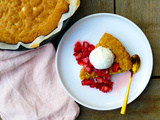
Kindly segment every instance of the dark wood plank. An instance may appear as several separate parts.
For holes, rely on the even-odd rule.
[[[160,46],[159,48],[160,42],[160,33],[159,35],[160,27],[160,21],[159,23],[160,17],[160,0],[116,0],[116,14],[122,15],[123,16],[129,19],[138,25],[146,35],[149,40],[150,43],[153,51],[154,57],[154,66],[155,64],[153,71],[153,76],[160,76],[160,69],[159,71],[160,66],[160,62],[159,58],[160,54]]]
[[[76,120],[131,120],[135,119],[140,120],[144,119],[145,120],[159,120],[160,118],[160,92],[157,91],[160,91],[160,86],[159,88],[160,83],[160,79],[151,79],[151,80],[146,88],[140,96],[135,100],[127,106],[126,114],[125,115],[121,115],[120,112],[120,108],[115,110],[107,111],[101,111],[93,110],[83,107],[84,106],[79,105],[81,109],[81,112],[79,116]]]
[[[82,18],[92,14],[99,13],[114,13],[114,0],[79,0],[81,1],[80,6],[76,12],[70,19],[68,24],[65,28],[57,38],[57,43],[54,42],[56,41],[53,41],[55,45],[56,46],[57,46],[61,38],[66,31],[77,21]]]
[[[106,12],[109,13],[114,13],[114,0],[80,0],[81,2],[80,6],[77,11],[73,17],[74,22],[81,18],[91,14],[100,13]],[[77,19],[74,19],[75,18]]]

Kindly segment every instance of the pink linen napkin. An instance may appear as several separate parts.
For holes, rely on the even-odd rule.
[[[42,46],[36,49],[27,51],[5,51],[1,50],[0,53],[0,114],[3,120],[74,120],[78,116],[79,112],[79,108],[77,104],[67,95],[60,83],[57,76],[55,66],[55,56],[56,52],[52,44],[48,42],[48,44]]]

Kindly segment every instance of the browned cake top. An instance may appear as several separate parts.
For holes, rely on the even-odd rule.
[[[132,64],[131,59],[129,54],[125,49],[125,48],[118,39],[117,39],[111,35],[107,33],[104,33],[104,34],[97,45],[96,46],[96,47],[100,46],[108,48],[116,55],[115,62],[118,63],[119,63],[121,69],[125,71],[126,70],[130,70],[132,68]]]
[[[68,3],[64,0],[1,0],[0,3],[0,41],[3,42],[10,44],[15,44],[19,41],[21,41],[24,43],[29,43],[31,42],[39,36],[42,35],[46,35],[48,34],[56,28],[61,17],[63,13],[67,12],[69,8],[69,7]]]

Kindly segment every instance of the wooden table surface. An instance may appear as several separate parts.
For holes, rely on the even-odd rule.
[[[121,115],[120,112],[120,108],[115,110],[107,111],[99,111],[90,109],[80,105],[80,113],[76,120],[130,120],[135,119],[140,120],[144,119],[145,120],[159,120],[160,118],[160,69],[159,71],[160,65],[160,58],[158,57],[160,54],[160,46],[159,48],[160,42],[160,6],[160,0],[81,0],[81,4],[79,8],[76,12],[71,18],[69,22],[65,28],[57,38],[54,38],[58,41],[56,42],[58,43],[54,42],[55,47],[57,46],[62,36],[75,22],[84,17],[95,13],[112,13],[120,15],[125,17],[129,19],[139,26],[145,34],[147,37],[152,48],[153,55],[154,61],[154,65],[152,75],[150,79],[150,81],[148,85],[141,95],[135,100],[127,106],[127,110],[125,115]]]

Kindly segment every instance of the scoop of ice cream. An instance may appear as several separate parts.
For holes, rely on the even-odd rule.
[[[113,64],[114,60],[114,56],[112,52],[111,52],[109,48],[105,48],[105,47],[100,46],[98,47],[92,51],[91,52],[89,56],[89,59],[92,65],[97,69],[106,69],[108,68]]]

